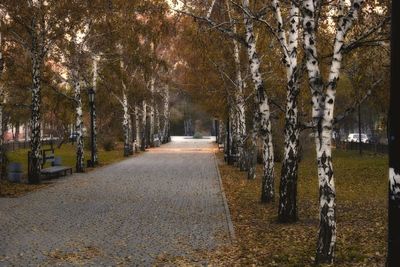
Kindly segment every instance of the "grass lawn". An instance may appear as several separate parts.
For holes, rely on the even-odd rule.
[[[7,154],[9,162],[18,162],[22,164],[25,176],[24,183],[18,184],[11,183],[6,181],[1,181],[0,192],[0,196],[5,196],[9,197],[18,196],[34,190],[36,190],[48,186],[48,182],[41,185],[32,185],[26,184],[26,178],[28,165],[27,160],[28,149],[20,149],[15,151],[9,152]],[[59,149],[55,149],[55,156],[60,156],[62,159],[62,164],[67,166],[71,166],[75,171],[75,166],[76,150],[75,146],[71,144],[65,144]],[[99,161],[99,165],[102,166],[116,162],[124,159],[123,154],[122,148],[118,147],[118,149],[110,151],[100,150],[98,152]],[[90,159],[90,151],[85,149],[85,164],[87,159]],[[51,148],[49,146],[44,146],[43,149]],[[92,169],[87,169],[88,172]],[[45,165],[48,166],[49,164]]]
[[[191,264],[193,260],[199,261],[206,260],[213,266],[312,266],[314,262],[318,225],[318,185],[315,160],[313,153],[309,153],[300,164],[298,188],[298,209],[299,221],[294,224],[282,224],[277,222],[280,163],[276,167],[276,193],[275,202],[271,204],[260,204],[261,166],[258,166],[257,180],[247,180],[245,172],[241,172],[236,168],[222,163],[222,153],[217,156],[220,160],[219,166],[224,188],[235,229],[236,239],[233,244],[220,247],[213,251],[196,251],[188,258],[180,257],[168,260],[179,265]],[[334,165],[337,193],[337,241],[335,266],[385,266],[387,219],[387,156],[379,155],[365,155],[361,157],[356,152],[344,151],[334,151]]]

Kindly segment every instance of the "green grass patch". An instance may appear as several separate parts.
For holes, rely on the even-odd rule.
[[[68,166],[75,167],[76,163],[76,146],[69,144],[65,144],[59,149],[55,148],[55,156],[58,156],[62,158],[62,164]],[[101,166],[113,163],[119,161],[123,159],[123,151],[119,149],[110,151],[100,150],[98,152],[99,164]],[[27,174],[28,162],[28,153],[29,149],[19,149],[19,150],[8,152],[7,154],[9,162],[18,162],[22,164],[23,168],[25,174]],[[85,150],[85,164],[87,159],[90,159],[91,154],[89,150]],[[51,146],[45,146],[41,149],[49,149]]]

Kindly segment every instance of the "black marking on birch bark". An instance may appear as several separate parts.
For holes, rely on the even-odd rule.
[[[299,93],[299,88],[297,82],[297,76],[294,71],[288,85],[287,106],[285,122],[285,132],[284,130],[285,137],[284,158],[281,171],[280,194],[278,213],[278,220],[281,222],[293,222],[297,220],[297,188],[298,166],[298,156],[299,136],[297,102],[297,97]]]
[[[37,44],[34,47],[34,52],[32,58],[32,74],[33,82],[32,93],[31,116],[31,154],[29,166],[29,178],[28,176],[29,183],[37,184],[41,182],[41,161],[40,157],[41,141],[40,134],[41,130],[40,124],[41,92],[41,62],[42,60],[37,49],[38,49]],[[35,45],[35,40],[33,42]]]
[[[320,203],[321,207],[320,212],[320,220],[319,235],[318,239],[317,248],[316,263],[333,263],[334,254],[334,250],[336,235],[336,207],[335,202],[336,194],[333,187],[329,184],[333,178],[332,158],[326,154],[325,150],[321,155],[321,156],[318,160],[318,166],[322,176],[320,179],[322,179],[320,187]]]
[[[76,172],[83,172],[85,171],[84,166],[84,147],[83,132],[83,128],[82,107],[81,92],[79,80],[79,76],[75,70],[73,70],[72,73],[74,92],[74,97],[76,105],[76,114],[75,112],[76,120],[76,130],[78,134],[77,133],[76,148]]]

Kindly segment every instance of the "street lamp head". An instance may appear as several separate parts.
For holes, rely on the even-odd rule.
[[[94,103],[95,93],[94,89],[91,87],[88,89],[89,103],[92,104]]]

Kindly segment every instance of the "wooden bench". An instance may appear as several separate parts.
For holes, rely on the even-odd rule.
[[[59,176],[64,175],[65,177],[68,173],[72,175],[72,167],[66,166],[62,166],[61,163],[61,159],[55,157],[54,149],[46,149],[42,150],[42,165],[41,174],[48,177],[49,176]],[[48,162],[52,163],[50,167],[44,168],[44,167],[47,162]]]
[[[72,167],[66,166],[62,166],[61,163],[61,158],[55,157],[54,150],[55,149],[45,149],[41,151],[41,174],[46,177],[50,178],[51,177],[57,177],[62,176],[60,175],[66,176],[68,173],[72,175]],[[31,154],[30,150],[28,153],[28,164],[30,164]],[[51,166],[46,168],[45,167],[46,163],[47,163],[50,162]],[[29,170],[29,165],[28,168]]]
[[[68,173],[72,175],[72,169],[71,167],[63,166],[50,166],[52,167],[45,168],[41,170],[41,174],[47,177],[49,176],[53,176],[53,175],[57,176],[61,176],[61,174],[65,176],[68,174]]]

